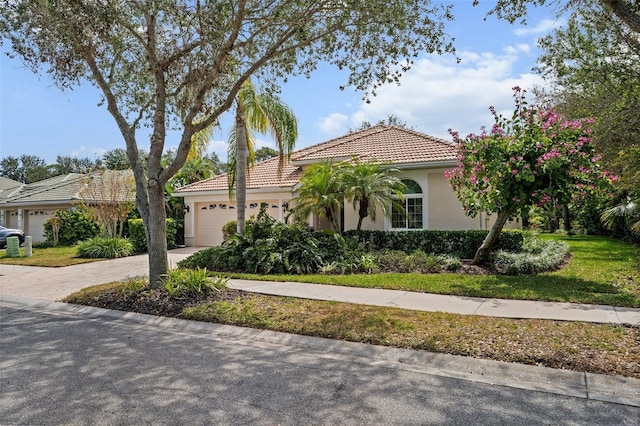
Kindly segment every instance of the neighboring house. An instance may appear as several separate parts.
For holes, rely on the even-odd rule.
[[[33,242],[44,241],[44,224],[56,210],[66,210],[83,203],[125,202],[133,202],[135,198],[135,188],[133,182],[133,174],[131,170],[119,171],[106,170],[88,174],[81,174],[73,173],[54,177],[29,184],[24,184],[0,177],[0,224],[9,228],[22,229],[26,235],[31,236]]]
[[[290,200],[295,196],[303,168],[310,164],[323,161],[339,162],[351,159],[354,155],[365,161],[373,159],[390,165],[400,170],[399,176],[407,186],[404,203],[407,214],[392,214],[390,219],[379,212],[376,223],[366,217],[362,229],[391,230],[424,229],[454,230],[471,229],[487,229],[494,223],[490,216],[482,213],[474,218],[466,216],[462,206],[444,175],[445,171],[456,166],[456,149],[452,143],[411,130],[392,126],[379,125],[293,152],[289,163],[279,172],[277,158],[258,163],[250,169],[247,180],[247,217],[257,214],[261,205],[266,206],[269,214],[282,222],[287,216]],[[229,199],[226,174],[184,186],[175,191],[174,196],[185,198],[185,243],[190,246],[212,246],[222,243],[222,225],[236,219],[235,201]],[[345,203],[342,222],[343,229],[355,229],[359,216],[350,203]],[[325,229],[327,224],[315,217],[308,221],[317,229]]]

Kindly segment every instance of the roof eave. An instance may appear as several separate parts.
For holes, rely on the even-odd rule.
[[[429,168],[430,169],[446,167],[454,167],[458,164],[456,160],[443,160],[439,161],[420,162],[412,163],[396,163],[391,166],[401,170]]]
[[[221,195],[228,195],[228,189],[221,190],[210,190],[194,191],[179,193],[174,192],[173,195],[175,197],[196,197],[200,196]],[[276,192],[290,192],[294,190],[295,184],[285,186],[269,186],[257,188],[248,188],[246,193],[253,193]]]

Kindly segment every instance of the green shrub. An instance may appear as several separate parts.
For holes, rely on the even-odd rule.
[[[133,219],[129,219],[128,224],[129,238],[133,245],[136,253],[143,253],[147,251],[147,243],[145,230],[143,220],[138,218]],[[167,247],[170,249],[175,247],[175,236],[177,232],[177,222],[171,218],[166,218],[166,231]]]
[[[366,251],[380,251],[385,249],[394,250],[399,250],[409,253],[419,249],[425,253],[438,254],[446,254],[461,258],[473,258],[473,257],[487,235],[488,231],[478,230],[454,231],[426,230],[418,231],[346,231],[344,235],[364,244]],[[519,251],[522,247],[525,232],[518,230],[503,230],[500,235],[495,248],[497,250]]]
[[[123,286],[118,287],[118,293],[126,299],[129,294],[134,293],[140,292],[149,288],[149,282],[147,278],[139,277],[128,277],[125,282]]]
[[[460,259],[454,256],[448,255],[444,255],[440,254],[442,255],[437,255],[437,257],[444,270],[451,272],[458,271],[462,267],[462,263]]]
[[[417,250],[410,254],[400,250],[383,250],[377,254],[377,267],[380,272],[415,273],[436,273],[442,271],[443,262],[438,256],[427,254],[420,250]]]
[[[218,292],[228,287],[228,278],[214,277],[210,277],[208,271],[202,268],[196,269],[171,269],[162,281],[164,288],[172,298],[178,298],[186,294],[196,294],[200,295],[207,294],[214,292]]]
[[[47,241],[54,245],[73,245],[77,243],[97,236],[99,232],[99,228],[95,221],[91,219],[86,209],[79,207],[66,210],[58,210],[54,212],[52,218],[48,219],[44,224],[44,235]],[[57,222],[59,229],[56,237],[52,223]]]
[[[355,241],[344,238],[337,234],[315,231],[307,223],[286,224],[278,222],[262,210],[255,220],[247,221],[244,235],[234,235],[226,240],[222,246],[203,250],[180,262],[179,267],[204,267],[214,271],[244,272],[266,274],[307,274],[317,272],[327,265],[336,262],[355,263],[354,269],[367,268],[367,257],[362,258],[364,252]]]
[[[77,256],[83,258],[105,258],[109,259],[125,257],[133,255],[135,253],[133,245],[129,240],[121,238],[94,237],[81,243],[80,244],[77,251]]]
[[[502,250],[494,253],[494,262],[497,270],[508,275],[535,274],[542,272],[554,270],[561,266],[569,255],[569,247],[565,242],[553,240],[544,241],[531,237],[525,240],[523,247],[523,251],[515,253]]]
[[[353,255],[339,261],[333,261],[322,267],[319,271],[320,273],[330,275],[337,275],[361,273],[375,273],[379,272],[376,255],[372,253],[362,253],[358,255]]]
[[[235,219],[234,221],[230,221],[224,224],[222,228],[223,238],[223,240],[227,240],[236,234],[237,230],[237,222]],[[245,224],[246,226],[246,222],[245,220]]]

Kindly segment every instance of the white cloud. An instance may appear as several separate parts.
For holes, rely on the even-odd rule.
[[[537,36],[545,34],[556,28],[558,28],[565,24],[565,19],[559,18],[557,19],[545,19],[541,20],[538,24],[532,27],[524,27],[518,28],[514,30],[514,34],[521,37],[528,36]]]
[[[530,89],[543,83],[539,76],[529,73],[518,74],[514,71],[518,58],[518,53],[526,53],[527,49],[522,45],[516,45],[504,50],[503,54],[487,53],[459,52],[463,62],[458,64],[453,60],[434,55],[416,62],[413,69],[401,78],[401,86],[391,85],[382,87],[369,104],[363,103],[351,116],[351,121],[358,124],[364,121],[376,122],[393,114],[418,130],[439,137],[449,140],[448,128],[459,131],[463,136],[470,132],[477,132],[483,126],[490,127],[493,123],[493,118],[488,110],[489,106],[494,106],[499,112],[503,111],[509,114],[513,109],[512,90],[514,86]]]
[[[349,119],[347,115],[340,113],[335,112],[328,114],[330,115],[321,118],[317,121],[315,125],[320,131],[326,135],[333,136],[344,133],[346,127],[348,127]]]
[[[215,140],[210,140],[209,144],[207,148],[207,152],[210,153],[212,152],[216,154],[221,161],[226,162],[227,160],[227,149],[228,145],[227,141],[221,140],[217,140],[213,139]]]

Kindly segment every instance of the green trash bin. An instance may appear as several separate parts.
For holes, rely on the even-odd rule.
[[[20,242],[19,241],[19,237],[15,236],[12,236],[7,238],[6,243],[6,253],[8,257],[19,257],[20,255],[19,246]]]

